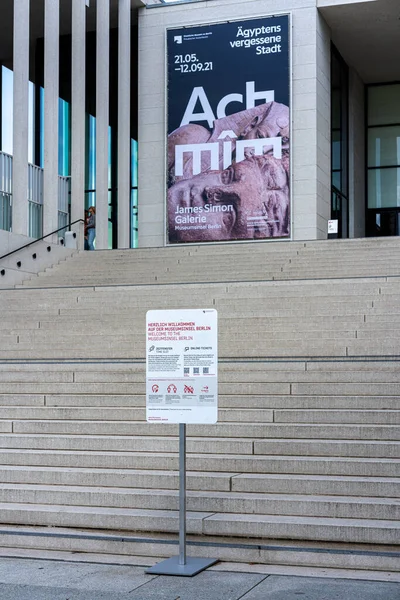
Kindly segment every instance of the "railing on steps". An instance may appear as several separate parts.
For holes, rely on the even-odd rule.
[[[84,219],[77,219],[76,221],[70,222],[63,226],[47,234],[24,245],[1,256],[0,257],[0,261],[16,253],[42,241],[47,238],[60,232],[61,231],[69,230],[70,232],[72,226],[78,223],[84,223]],[[22,262],[17,260],[16,265],[18,269],[22,267]],[[0,270],[0,276],[4,276],[6,272],[4,268]],[[32,254],[32,259],[36,260],[36,253]],[[48,246],[46,251],[51,252],[51,246]],[[60,242],[62,246],[65,242],[61,239]],[[76,232],[72,235],[76,238]]]

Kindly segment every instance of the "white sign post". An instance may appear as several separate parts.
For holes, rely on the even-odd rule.
[[[179,496],[179,556],[162,561],[145,572],[153,574],[192,576],[216,563],[218,559],[190,558],[186,557],[186,424],[201,424],[216,423],[218,410],[217,381],[218,360],[217,345],[217,311],[213,309],[200,309],[188,310],[171,310],[148,311],[146,321],[146,418],[149,423],[179,423],[179,471],[180,475]]]
[[[337,234],[338,232],[338,220],[328,220],[328,234]]]

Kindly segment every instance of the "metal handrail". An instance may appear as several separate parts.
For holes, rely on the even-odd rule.
[[[79,219],[77,220],[69,223],[63,226],[52,232],[45,235],[14,250],[4,255],[0,256],[0,260],[1,260],[19,251],[39,242],[50,236],[55,234],[61,231],[69,228],[70,229],[72,225],[82,222],[83,223],[85,222],[84,219]]]

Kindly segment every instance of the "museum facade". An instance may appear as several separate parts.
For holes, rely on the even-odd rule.
[[[400,7],[397,0],[151,0],[73,0],[6,0],[1,7],[1,55],[0,253],[69,225],[83,219],[85,209],[96,205],[96,248],[160,247],[169,244],[281,239],[282,241],[400,235]]]

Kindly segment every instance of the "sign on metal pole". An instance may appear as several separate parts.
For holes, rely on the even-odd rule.
[[[218,560],[203,558],[188,558],[186,554],[186,424],[199,424],[216,423],[218,407],[217,382],[218,355],[217,350],[217,311],[213,309],[203,309],[187,310],[174,310],[148,311],[146,321],[146,418],[149,423],[179,423],[179,471],[180,475],[179,496],[179,556],[165,560],[149,569],[146,573],[169,575],[192,576],[214,564]]]
[[[202,309],[188,310],[171,310],[151,311],[147,313],[146,410],[146,417],[148,422],[199,424],[217,423],[217,311],[213,309]]]

